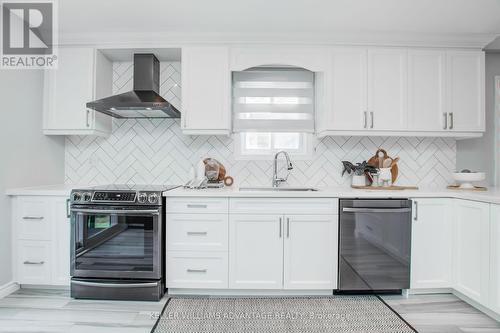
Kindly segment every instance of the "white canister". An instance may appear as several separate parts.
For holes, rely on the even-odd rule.
[[[366,186],[366,176],[364,175],[356,175],[354,174],[352,178],[352,186]]]
[[[391,167],[387,168],[380,168],[379,177],[379,183],[383,185],[381,186],[391,186],[392,184],[392,178]]]

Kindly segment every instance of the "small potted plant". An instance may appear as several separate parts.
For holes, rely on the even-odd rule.
[[[366,173],[375,173],[379,170],[377,168],[368,164],[365,160],[361,163],[354,164],[348,161],[342,161],[344,168],[342,172],[342,177],[346,172],[349,174],[353,173],[352,182],[352,186],[366,186]]]

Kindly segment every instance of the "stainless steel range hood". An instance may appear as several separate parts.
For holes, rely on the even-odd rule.
[[[109,115],[118,118],[180,118],[180,111],[159,95],[160,67],[159,60],[152,54],[134,54],[133,91],[115,95],[87,103],[86,107]]]

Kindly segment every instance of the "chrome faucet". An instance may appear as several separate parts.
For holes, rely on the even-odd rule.
[[[292,162],[291,162],[289,154],[285,151],[280,151],[276,153],[274,157],[273,172],[272,186],[274,187],[278,187],[282,182],[286,182],[290,173],[290,172],[293,168]],[[278,158],[280,154],[284,154],[285,158],[286,158],[287,168],[288,173],[287,174],[285,178],[278,178],[278,171],[277,164]]]

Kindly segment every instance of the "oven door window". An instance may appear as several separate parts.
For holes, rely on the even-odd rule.
[[[76,270],[95,271],[153,272],[155,268],[155,260],[154,245],[157,232],[156,222],[157,216],[151,215],[102,214],[96,213],[91,214],[85,213],[79,213],[76,219],[75,232],[74,264]]]

